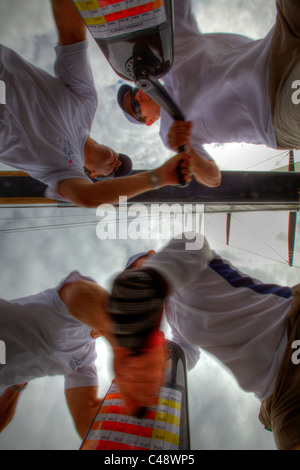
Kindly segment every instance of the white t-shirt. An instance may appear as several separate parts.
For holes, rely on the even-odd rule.
[[[77,272],[72,272],[57,288],[49,289],[35,295],[9,301],[0,298],[0,338],[6,345],[6,364],[0,366],[0,387],[8,387],[12,385],[27,382],[40,377],[60,375],[65,376],[65,389],[88,386],[98,386],[97,370],[95,365],[96,357],[96,343],[90,335],[91,329],[80,322],[70,314],[67,307],[59,296],[59,291],[63,285],[82,279],[89,279],[82,276]]]
[[[291,288],[265,284],[240,272],[227,261],[223,260],[211,250],[206,241],[202,249],[194,251],[185,249],[185,240],[173,239],[163,250],[150,258],[145,265],[159,272],[167,281],[171,289],[171,294],[166,303],[166,316],[171,327],[174,341],[184,349],[189,370],[195,365],[200,355],[199,347],[215,356],[232,372],[241,387],[248,392],[253,392],[261,401],[273,393],[275,382],[287,343],[286,326],[286,317],[292,302]]]
[[[6,85],[7,104],[0,106],[0,161],[10,166],[23,170],[55,191],[59,182],[65,179],[74,178],[86,178],[83,168],[84,164],[84,150],[86,139],[90,132],[97,105],[97,97],[87,53],[88,41],[65,46],[56,47],[57,60],[55,66],[55,78],[26,61],[13,51],[0,44],[0,78]]]
[[[191,144],[197,150],[203,152],[205,158],[212,159],[202,146],[206,144],[217,143],[244,142],[251,144],[263,144],[272,148],[277,148],[275,133],[272,124],[269,99],[269,67],[270,43],[272,36],[272,30],[263,40],[253,41],[243,36],[231,34],[201,34],[192,15],[190,1],[175,0],[174,10],[175,14],[174,53],[174,62],[172,68],[163,78],[166,89],[178,105],[185,116],[186,121],[192,121],[193,125]],[[167,135],[173,122],[172,118],[162,109],[161,118],[161,138],[167,146]]]

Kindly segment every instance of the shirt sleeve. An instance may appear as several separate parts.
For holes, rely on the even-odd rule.
[[[177,329],[173,326],[172,327],[172,341],[178,345],[183,349],[185,356],[187,368],[189,370],[193,369],[196,365],[199,360],[200,356],[200,348],[196,345],[194,345],[185,341],[185,340]]]
[[[65,378],[65,390],[73,388],[92,386],[99,386],[98,379],[97,369],[95,363],[96,362],[91,362],[91,363],[76,371],[66,375]]]
[[[58,291],[64,286],[78,281],[85,280],[97,283],[96,280],[88,276],[83,275],[78,271],[74,270],[64,279],[61,281],[57,288],[57,292]]]
[[[46,198],[59,201],[65,203],[70,203],[70,200],[67,199],[60,195],[53,187],[49,186],[48,185],[45,189],[44,194]],[[66,179],[70,179],[67,177],[66,175]],[[84,179],[84,176],[81,177]],[[58,184],[57,182],[57,184],[56,187]],[[79,176],[78,177],[79,179]]]
[[[170,289],[169,294],[171,295],[184,286],[192,282],[199,275],[199,271],[205,269],[213,258],[212,252],[206,239],[202,234],[195,232],[185,232],[185,233],[175,237],[169,242],[167,246],[157,253],[149,258],[145,264],[145,267],[150,267],[158,272],[166,281]]]
[[[82,365],[65,375],[65,390],[72,388],[91,386],[98,386],[98,376],[96,364],[97,354],[95,341],[91,339],[86,345],[86,356]],[[81,280],[85,280],[95,282],[95,280],[87,276],[84,276],[77,271],[73,271],[61,282],[57,288],[57,293],[65,285],[73,283]],[[87,327],[88,335],[90,332],[91,328]],[[59,300],[63,303],[61,299]],[[79,321],[75,320],[77,322]]]
[[[96,110],[98,103],[90,61],[88,55],[88,40],[86,40],[81,42],[69,45],[57,46],[55,50],[57,58],[54,69],[56,78],[66,85],[69,89],[75,93],[79,99],[91,102]]]
[[[174,0],[174,46],[175,48],[180,45],[182,41],[186,42],[190,38],[192,39],[195,35],[199,36],[201,33],[199,29],[195,18],[193,12],[193,8],[190,0]]]

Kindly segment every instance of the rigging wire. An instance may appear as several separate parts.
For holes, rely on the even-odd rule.
[[[36,231],[41,230],[50,230],[55,229],[76,227],[96,225],[103,223],[106,225],[111,224],[116,222],[115,218],[111,219],[105,219],[105,222],[98,219],[90,221],[85,221],[63,224],[59,224],[55,225],[55,224],[35,226],[29,227],[20,227],[8,229],[0,229],[0,234],[24,232]],[[163,221],[164,220],[169,220],[169,216],[161,214],[151,214],[151,219],[148,214],[148,216],[139,216],[138,219],[139,222],[143,222],[147,220],[155,219]],[[122,218],[117,220],[122,223]],[[130,217],[128,217],[128,221],[130,222]],[[14,220],[13,218],[8,220]],[[178,214],[181,216],[183,214]],[[0,220],[5,220],[4,218]]]
[[[261,237],[252,230],[246,223],[239,219],[234,215],[235,220],[239,222],[242,225],[247,228],[247,230],[253,234],[255,236],[261,241],[277,255],[284,260],[284,262],[288,263],[288,260],[286,259],[270,245]]]
[[[252,165],[244,169],[243,171],[246,171],[257,166],[272,160],[276,158],[282,157],[279,162],[277,162],[273,168],[274,169],[284,158],[288,157],[289,153],[286,151],[285,151],[281,153],[273,156],[262,161]]]
[[[14,217],[0,218],[0,222],[4,221],[5,222],[10,221],[14,221],[18,220],[19,221],[26,220],[47,219],[52,219],[56,218],[59,219],[61,218],[66,219],[72,217],[72,218],[76,217],[87,217],[90,215],[73,215],[68,216],[64,215],[60,216],[58,215],[54,215],[56,216],[42,216],[22,217]]]
[[[276,263],[281,264],[286,266],[287,264],[287,262],[278,260],[252,251],[247,249],[236,246],[237,245],[230,244],[230,247],[256,256],[261,258],[276,262]],[[226,244],[224,241],[218,240],[212,237],[210,237],[210,239],[215,241],[216,242],[226,246]],[[300,265],[294,265],[291,267],[298,269],[300,269]]]
[[[52,230],[65,228],[69,228],[77,226],[89,226],[95,224],[95,221],[89,221],[85,222],[81,222],[64,224],[53,225],[55,224],[30,227],[29,227],[6,229],[0,229],[0,234],[12,233],[25,232],[44,230]]]
[[[275,164],[275,165],[271,171],[273,171],[284,159],[285,158],[287,157],[285,156],[283,156],[281,160]],[[280,167],[279,168],[280,170]]]
[[[43,230],[54,230],[78,227],[86,227],[103,223],[106,225],[116,223],[116,218],[106,219],[103,221],[96,219],[88,221],[83,221],[71,223],[60,224],[50,224],[19,228],[21,227],[14,228],[0,229],[0,235],[9,233],[28,232]],[[230,244],[231,247],[248,253],[266,259],[282,264],[287,265],[288,261],[268,243],[256,233],[245,223],[238,218],[234,214],[234,219],[242,225],[277,255],[281,260],[257,253],[247,249]],[[2,220],[18,220],[52,218],[65,218],[65,215],[59,216],[49,216],[28,217],[1,219]],[[157,219],[154,221],[164,221],[170,217],[160,213],[158,214],[151,214],[151,219]],[[149,214],[146,216],[138,216],[139,223],[150,219]],[[220,240],[210,237],[213,240],[226,246],[226,243]],[[205,223],[207,223],[212,227],[213,227],[212,223],[206,217]],[[300,266],[293,265],[294,268],[300,268]],[[119,223],[123,220],[118,219]],[[81,216],[85,217],[88,215],[83,215]],[[130,223],[130,216],[128,220]],[[74,217],[73,213],[72,217]]]
[[[230,243],[229,247],[239,250],[256,256],[261,258],[276,262],[276,263],[281,264],[286,266],[288,265],[288,261],[282,256],[274,250],[273,251],[283,260],[279,260],[266,255],[263,255],[259,253],[237,246],[231,243]],[[224,246],[227,246],[227,243],[225,241],[215,238],[214,237],[209,235],[209,239],[213,240],[218,243]],[[212,227],[215,232],[215,229],[210,221],[206,219],[204,224],[207,224]],[[299,269],[300,265],[299,266],[295,264],[291,267]],[[254,235],[259,238],[258,235],[253,232]],[[248,228],[249,229],[250,228],[246,226],[246,228]],[[263,239],[260,240],[264,241],[266,243]]]

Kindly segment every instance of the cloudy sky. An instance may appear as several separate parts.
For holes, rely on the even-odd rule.
[[[0,296],[9,299],[29,295],[54,286],[74,268],[96,279],[100,284],[109,289],[112,277],[122,269],[129,255],[145,249],[158,249],[166,243],[162,236],[159,240],[100,240],[95,233],[98,221],[95,211],[78,208],[0,208],[0,251],[1,255]],[[188,377],[192,449],[274,449],[272,435],[264,430],[258,421],[259,403],[252,395],[242,392],[228,372],[209,356],[203,353],[201,361]],[[225,214],[205,215],[205,233],[213,248],[248,273],[264,281],[291,285],[298,282],[300,261],[299,257],[300,247],[296,238],[295,268],[287,267],[287,237],[288,215],[284,213],[234,215],[232,221],[231,244],[228,248],[225,243]],[[75,431],[64,400],[62,378],[47,378],[33,381],[24,393],[13,422],[0,436],[0,449],[77,449],[81,442]],[[115,96],[120,82],[91,38],[90,53],[100,103],[91,136],[118,150],[132,156],[136,169],[157,167],[170,156],[158,138],[158,124],[149,129],[128,125],[115,103]],[[12,0],[5,2],[0,1],[0,41],[15,50],[28,60],[52,74],[56,33],[48,0]],[[264,36],[273,25],[275,16],[274,0],[193,0],[197,20],[203,32],[217,31],[241,33],[256,39]],[[209,149],[222,170],[272,170],[283,164],[282,154],[262,147],[244,145],[218,146]],[[102,341],[98,340],[98,367],[100,379],[100,394],[104,395],[111,381],[110,352]],[[3,164],[0,169],[7,169]]]

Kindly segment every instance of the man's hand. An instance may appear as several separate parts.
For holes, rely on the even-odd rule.
[[[114,368],[116,376],[116,381],[120,391],[121,397],[123,399],[126,413],[136,416],[141,408],[152,406],[155,402],[160,388],[163,384],[164,378],[164,373],[166,365],[167,355],[164,338],[161,332],[160,343],[151,349],[134,356],[131,350],[124,348],[114,348]]]
[[[185,152],[181,152],[170,159],[164,164],[162,166],[155,170],[159,180],[160,186],[169,186],[167,185],[175,186],[179,185],[178,170],[178,166],[180,167],[180,171],[186,183],[189,183],[192,179],[192,171],[190,165],[191,158],[189,154]]]
[[[177,152],[181,147],[186,146],[188,151],[190,147],[190,143],[192,126],[192,122],[179,121],[175,121],[172,125],[169,131],[168,136],[168,144],[172,150]]]
[[[179,121],[175,121],[170,128],[168,136],[168,141],[169,145],[174,151],[178,151],[179,147],[186,146],[185,154],[189,156],[189,162],[188,173],[190,180],[193,175],[195,180],[199,183],[209,187],[218,187],[221,183],[221,173],[215,162],[202,157],[200,153],[195,150],[190,144],[192,126],[192,122]]]

